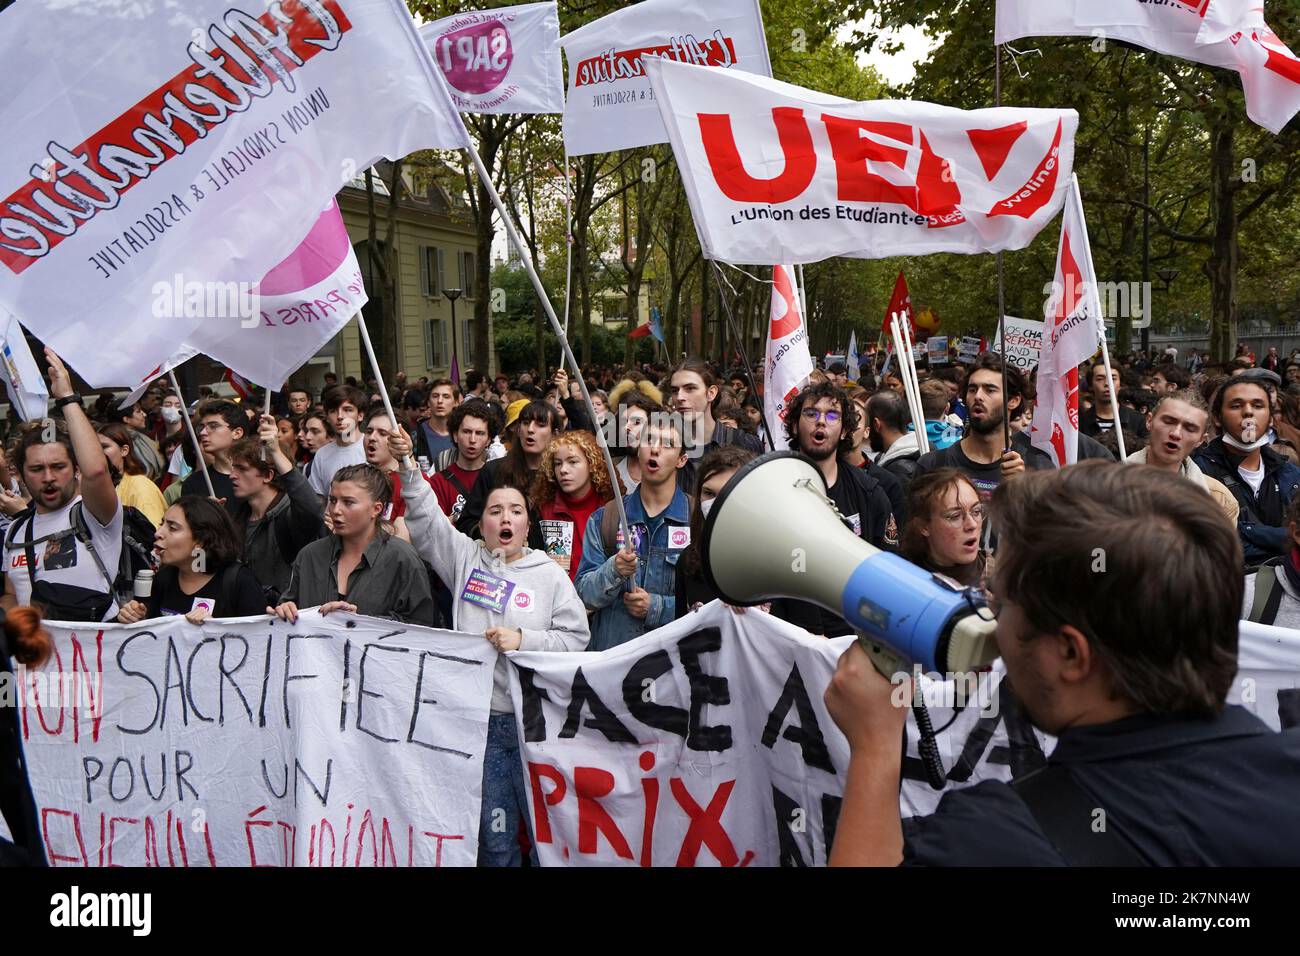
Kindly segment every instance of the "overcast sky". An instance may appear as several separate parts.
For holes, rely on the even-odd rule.
[[[914,76],[916,64],[926,59],[933,44],[920,26],[888,32],[887,37],[890,41],[901,40],[906,46],[896,54],[887,55],[880,51],[884,43],[879,40],[870,55],[862,55],[860,60],[875,67],[890,84],[900,84],[910,82]],[[855,28],[862,28],[856,24],[842,30],[840,36],[846,41],[850,39]]]

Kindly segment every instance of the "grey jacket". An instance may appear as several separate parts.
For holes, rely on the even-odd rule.
[[[360,562],[348,578],[346,594],[340,594],[337,585],[338,563],[341,551],[341,540],[332,534],[302,548],[293,564],[290,581],[281,598],[281,602],[292,602],[301,608],[315,607],[331,601],[344,600],[357,607],[359,614],[393,619],[425,626],[436,626],[436,607],[433,600],[427,570],[412,546],[381,531],[368,546]]]
[[[296,468],[278,477],[282,490],[260,521],[250,523],[251,509],[247,501],[237,500],[232,511],[232,518],[237,528],[244,531],[244,539],[241,560],[254,574],[264,588],[274,592],[270,597],[278,597],[288,586],[293,563],[301,549],[325,534],[322,504],[307,480]]]

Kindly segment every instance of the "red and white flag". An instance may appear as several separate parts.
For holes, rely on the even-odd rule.
[[[806,325],[801,314],[799,293],[794,270],[791,266],[779,265],[773,267],[773,285],[764,370],[764,416],[776,450],[786,449],[788,445],[784,423],[786,410],[789,404],[808,380],[815,366],[810,353]]]
[[[669,138],[643,67],[642,56],[772,75],[758,0],[645,0],[624,7],[573,31],[560,39],[569,64],[568,97],[564,108],[563,135],[567,153],[572,156],[620,150],[667,142]]]
[[[1104,336],[1103,318],[1080,193],[1075,178],[1066,202],[1052,294],[1046,307],[1043,339],[1037,375],[1037,405],[1032,422],[1031,443],[1051,456],[1059,468],[1077,461],[1079,426],[1079,387],[1078,366],[1096,355]]]
[[[668,132],[706,258],[730,262],[775,264],[812,263],[836,256],[871,259],[942,252],[979,253],[1023,248],[1053,219],[1063,203],[1072,167],[1078,115],[1074,110],[1007,108],[968,111],[916,101],[854,102],[749,73],[643,57]]]
[[[1001,44],[1029,36],[1083,36],[1134,43],[1165,54],[1236,71],[1242,78],[1248,114],[1254,122],[1276,134],[1300,111],[1300,61],[1265,22],[1263,0],[1164,0],[1158,3],[1147,0],[997,0],[996,43]]]
[[[399,158],[423,148],[462,148],[468,135],[402,0],[204,0],[133,0],[127,17],[121,4],[26,0],[0,11],[0,64],[23,83],[0,106],[0,305],[24,319],[34,333],[58,352],[94,387],[136,382],[212,325],[241,329],[243,293],[299,246],[339,188],[382,157]],[[154,314],[160,284],[176,284],[204,286],[201,304],[174,314]]]
[[[904,274],[901,270],[898,275],[888,308],[884,318],[878,344],[882,343],[888,354],[892,354],[893,348],[893,343],[891,331],[891,321],[894,315],[902,314],[914,341],[916,334],[909,288]]]

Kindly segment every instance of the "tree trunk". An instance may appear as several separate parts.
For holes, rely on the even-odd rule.
[[[1233,182],[1234,164],[1234,128],[1230,121],[1215,123],[1212,133],[1210,212],[1213,218],[1213,241],[1211,254],[1203,268],[1211,284],[1210,349],[1214,362],[1228,362],[1235,353],[1237,311],[1236,292],[1239,252],[1237,229],[1238,224]]]

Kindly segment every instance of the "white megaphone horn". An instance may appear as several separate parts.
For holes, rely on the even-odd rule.
[[[775,598],[805,599],[841,616],[858,631],[881,672],[889,676],[915,662],[939,674],[969,673],[990,664],[997,656],[994,616],[978,593],[868,544],[851,531],[827,495],[824,477],[809,459],[793,451],[778,451],[749,462],[734,475],[713,504],[705,521],[700,548],[707,582],[726,603],[748,607]]]

